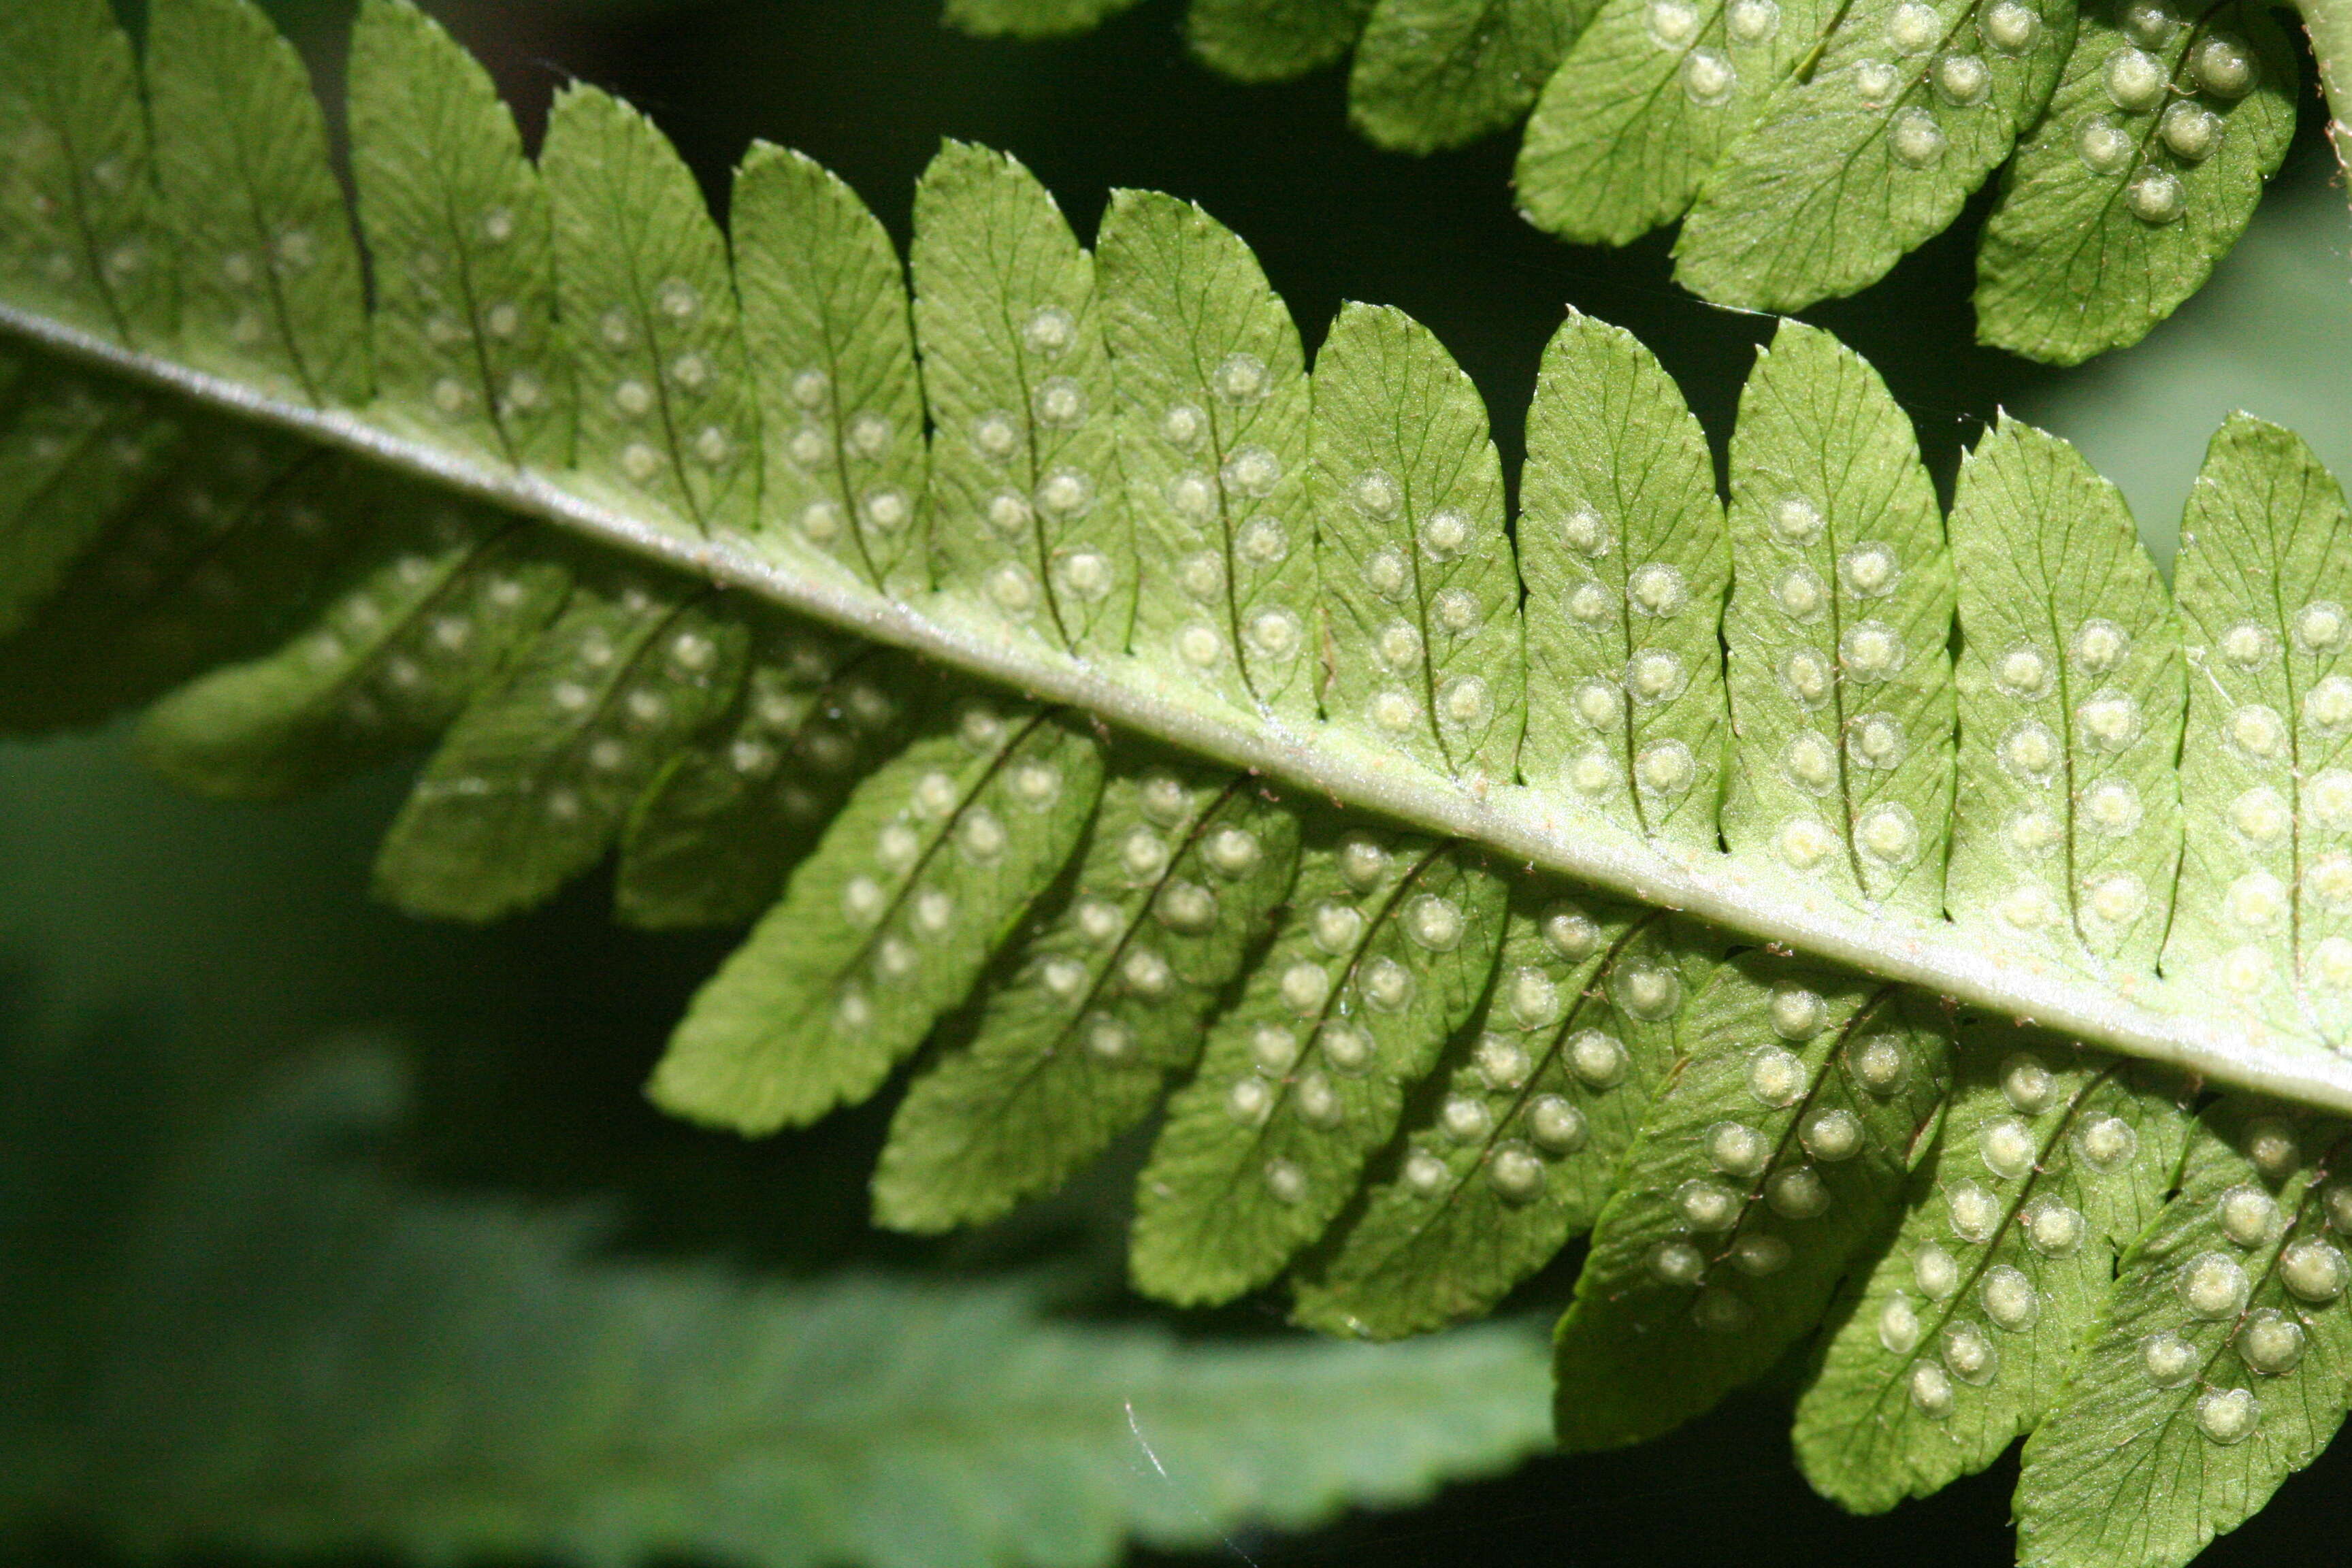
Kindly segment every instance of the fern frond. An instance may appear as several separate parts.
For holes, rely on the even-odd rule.
[[[1951,223],[1976,188],[2000,171],[2004,195],[1979,247],[1979,332],[1982,342],[2051,363],[2073,363],[2137,341],[2195,292],[2240,237],[2294,132],[2298,54],[2267,12],[2232,1],[2189,7],[2070,0],[1192,0],[1191,32],[1205,63],[1243,81],[1297,76],[1354,47],[1349,118],[1376,144],[1415,153],[1462,145],[1528,117],[1515,177],[1522,213],[1539,226],[1575,242],[1622,245],[1680,218],[1676,279],[1706,300],[1745,308],[1791,310],[1865,287]],[[2333,0],[2305,0],[2325,84],[2343,78]],[[1045,26],[1072,15],[1067,0],[998,1]]]
[[[278,796],[437,742],[379,862],[379,887],[410,909],[478,919],[528,906],[617,849],[622,912],[649,924],[759,922],[694,1004],[653,1084],[671,1110],[748,1133],[808,1121],[916,1065],[875,1194],[892,1224],[943,1228],[1044,1192],[1164,1107],[1139,1190],[1132,1269],[1155,1292],[1204,1301],[1280,1282],[1306,1321],[1368,1336],[1409,1333],[1486,1310],[1598,1219],[1594,1250],[1561,1346],[1565,1428],[1589,1445],[1654,1433],[1765,1371],[1877,1282],[1936,1151],[1950,1042],[2019,1019],[2021,1050],[2115,1053],[2332,1110],[2352,1110],[2352,894],[2343,495],[2293,436],[2242,417],[2224,429],[2193,498],[2178,602],[2168,601],[2117,500],[2063,443],[2005,423],[1978,448],[1947,518],[1885,386],[1824,332],[1784,324],[1743,396],[1725,510],[1699,430],[1654,360],[1620,331],[1572,316],[1547,353],[1517,521],[1476,392],[1430,333],[1396,311],[1349,306],[1315,363],[1240,240],[1171,197],[1121,195],[1089,254],[1034,178],[999,153],[950,145],[921,187],[910,293],[877,226],[840,184],[793,153],[754,152],[723,238],[668,144],[635,110],[585,89],[563,98],[534,169],[469,66],[401,0],[368,0],[355,40],[354,159],[374,305],[344,287],[312,105],[282,140],[197,117],[278,114],[286,62],[236,0],[160,0],[149,97],[179,94],[190,144],[142,163],[136,78],[100,0],[35,0],[9,15],[49,52],[8,68],[1,167],[35,217],[0,254],[0,722],[29,735],[150,703],[141,744],[165,772],[217,794]],[[2009,1260],[2053,1305],[2032,1378],[1971,1416],[1972,1446],[1887,1484],[1930,1487],[2042,1416],[2063,1340],[2098,1304]],[[184,318],[128,306],[96,245],[134,231]],[[94,124],[133,161],[101,181],[60,152]],[[1825,1487],[1882,1507],[1889,1456]],[[1824,1361],[1822,1400],[1884,1373]],[[1941,1362],[1947,1382],[1988,1365],[1973,1340]],[[1658,1385],[1631,1345],[1676,1346]]]
[[[1115,467],[1110,371],[1097,309],[1093,261],[1070,231],[1049,194],[1012,158],[951,142],[932,163],[917,189],[918,236],[911,258],[930,426],[942,437],[932,444],[931,578],[941,591],[985,602],[999,617],[1056,648],[1086,656],[1126,647],[1139,576],[1125,495]],[[877,493],[863,502],[869,512],[884,500]]]
[[[709,722],[742,674],[744,628],[709,618],[692,594],[629,574],[575,576],[564,612],[542,631],[496,689],[480,694],[457,718],[388,831],[376,863],[377,889],[390,900],[417,913],[480,921],[537,904],[603,858],[632,803],[646,790],[668,750]],[[431,636],[449,641],[471,637],[468,621],[454,615],[437,622]]]
[[[536,548],[528,524],[464,506],[446,506],[383,474],[360,500],[362,520],[383,519],[344,564],[306,635],[259,658],[216,669],[164,696],[143,718],[139,741],[148,762],[188,788],[230,798],[278,799],[409,753],[435,740],[463,713],[476,692],[491,689],[568,605],[574,574],[568,562]]]
[[[809,627],[753,627],[760,637],[731,714],[673,752],[631,809],[618,845],[615,908],[621,919],[644,927],[721,926],[747,923],[775,901],[788,869],[804,856],[861,775],[903,747],[922,708],[898,696],[913,672],[890,652]]]
[[[499,468],[478,437],[440,444],[394,434],[350,411],[305,411],[171,363],[142,358],[12,306],[10,325],[35,342],[170,391],[109,395],[162,397],[175,420],[259,416],[259,429],[231,440],[191,439],[193,462],[222,466],[218,485],[175,474],[170,489],[180,519],[172,529],[118,530],[100,541],[4,654],[37,667],[71,659],[88,685],[85,617],[102,617],[120,679],[69,702],[68,690],[28,680],[13,689],[23,728],[94,717],[107,704],[168,688],[190,668],[263,640],[270,617],[310,611],[336,584],[271,549],[264,564],[303,585],[304,602],[289,608],[279,593],[254,615],[203,617],[182,600],[226,592],[242,548],[261,551],[266,498],[296,482],[307,437],[371,458],[409,482],[469,493],[731,585],[711,599],[714,615],[771,599],[1150,735],[1738,930],[2072,1029],[2088,1038],[2320,1098],[2336,1074],[2331,1058],[2295,1046],[2308,1032],[2298,1016],[2252,1031],[2210,1001],[2159,983],[2111,984],[2095,963],[2076,973],[2003,956],[2032,950],[2011,936],[1968,941],[1937,913],[1932,876],[1913,869],[1899,900],[1855,868],[1875,799],[1855,751],[1916,769],[1917,787],[1901,765],[1888,771],[1915,830],[1916,867],[1931,867],[1949,816],[1937,759],[1950,744],[1946,711],[1927,681],[1940,663],[1948,602],[1933,587],[1947,573],[1925,479],[1882,389],[1861,364],[1796,327],[1758,374],[1739,438],[1733,611],[1804,656],[1800,689],[1745,634],[1736,636],[1727,689],[1757,723],[1792,726],[1817,701],[1848,743],[1827,748],[1853,798],[1821,826],[1843,847],[1815,856],[1811,836],[1775,847],[1775,792],[1793,787],[1779,762],[1736,744],[1729,758],[1748,782],[1733,789],[1726,822],[1739,855],[1727,859],[1706,849],[1702,805],[1679,846],[1656,826],[1666,818],[1587,810],[1555,784],[1528,773],[1525,756],[1566,753],[1555,719],[1523,751],[1513,742],[1529,710],[1519,697],[1517,615],[1501,535],[1500,486],[1475,396],[1427,335],[1392,313],[1353,310],[1343,322],[1309,393],[1316,409],[1305,472],[1295,463],[1300,384],[1286,368],[1287,335],[1253,274],[1230,270],[1242,253],[1231,239],[1202,238],[1200,266],[1234,279],[1190,303],[1121,261],[1114,310],[1123,354],[1142,363],[1123,384],[1104,365],[1089,264],[1047,199],[1013,165],[972,150],[950,150],[927,196],[928,208],[974,241],[953,257],[937,247],[919,317],[947,345],[923,361],[940,437],[921,497],[900,492],[925,466],[892,455],[915,439],[887,414],[838,405],[838,384],[822,364],[768,365],[753,377],[780,393],[781,442],[741,433],[739,420],[765,415],[757,403],[716,399],[728,365],[748,351],[716,297],[733,292],[706,274],[718,238],[683,197],[673,156],[645,141],[652,132],[593,95],[567,100],[565,137],[607,138],[614,157],[551,158],[555,263],[590,243],[561,216],[576,177],[604,181],[620,161],[652,182],[632,219],[678,269],[615,304],[572,281],[562,341],[593,340],[569,377],[604,411],[579,426],[584,465],[553,472]],[[1648,461],[1639,444],[1573,458],[1588,493],[1623,515],[1532,484],[1538,504],[1570,509],[1559,521],[1570,552],[1600,565],[1590,584],[1613,596],[1609,574],[1625,568],[1626,610],[1580,608],[1585,596],[1573,583],[1569,618],[1598,616],[1643,638],[1633,668],[1578,654],[1593,670],[1580,680],[1618,679],[1635,719],[1622,756],[1629,775],[1650,767],[1649,787],[1673,786],[1685,776],[1671,745],[1646,743],[1653,726],[1692,751],[1689,781],[1703,804],[1708,735],[1724,733],[1705,653],[1712,589],[1704,531],[1681,543],[1674,515],[1705,514],[1704,487],[1638,490],[1622,477]],[[908,526],[935,513],[942,568],[958,586],[893,597],[831,550],[847,520],[778,480],[795,510],[739,536],[705,462],[677,442],[716,433],[709,448],[744,468],[791,471],[800,443],[850,502]],[[1162,412],[1219,462],[1213,473],[1199,454],[1176,469],[1156,498],[1128,481],[1108,384],[1164,387],[1187,400]],[[1121,567],[1137,558],[1109,519],[1182,515],[1223,557]],[[1289,706],[1305,696],[1255,670],[1278,670],[1270,658],[1239,670],[1248,679],[1221,689],[1202,678],[1246,647],[1287,648],[1293,637],[1327,673],[1318,681],[1318,717]],[[1139,624],[1174,625],[1174,648],[1066,655],[1114,637],[1121,599],[1144,605],[1203,601],[1211,614],[1155,611]],[[872,267],[853,256],[856,300],[873,301],[830,318],[821,300],[805,305],[845,344],[845,325],[876,320],[886,348],[897,331],[892,291],[876,296]],[[1864,698],[1925,706],[1893,714],[1903,732],[1855,729]],[[1632,394],[1661,408],[1671,433],[1673,404],[1630,347],[1607,350],[1652,389]],[[830,186],[794,209],[823,235],[844,232]],[[1844,441],[1867,468],[1837,472],[1854,493],[1832,492],[1822,441]],[[1633,572],[1628,550],[1689,552],[1692,571]],[[900,401],[912,360],[882,370],[874,395]],[[171,604],[124,604],[101,585],[144,585]],[[1874,620],[1893,640],[1872,636],[1867,668],[1846,635]],[[1572,460],[1573,415],[1557,457],[1538,448],[1535,473]],[[397,686],[419,672],[388,657],[369,679]],[[887,485],[870,488],[845,450],[900,466],[873,470]],[[973,271],[984,246],[999,246],[1008,279]],[[1045,296],[1007,314],[1015,273]],[[1206,222],[1171,210],[1150,220],[1169,235]],[[1171,336],[1195,333],[1188,381],[1164,378],[1187,371]],[[515,548],[561,562],[569,549],[520,539]],[[992,351],[972,337],[993,318],[1007,335]],[[605,641],[583,650],[583,674],[604,670]],[[1904,859],[1906,830],[1888,826],[1885,852]],[[736,409],[698,430],[695,410]],[[1599,329],[1575,323],[1558,353]],[[166,634],[163,624],[204,622],[204,631]],[[502,665],[482,672],[498,701]],[[59,384],[47,368],[28,378],[44,390]],[[988,520],[999,510],[1017,522],[1011,535]],[[1800,862],[1831,882],[1785,874]],[[991,353],[1024,367],[1009,380]],[[118,552],[145,550],[156,558],[128,563]]]

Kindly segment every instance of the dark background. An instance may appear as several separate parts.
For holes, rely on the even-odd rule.
[[[1561,246],[1519,221],[1508,200],[1514,135],[1420,161],[1378,153],[1347,130],[1341,70],[1283,87],[1243,89],[1212,77],[1184,56],[1175,0],[1153,0],[1087,37],[1040,45],[972,40],[940,27],[936,0],[767,0],[639,5],[425,0],[491,68],[534,143],[552,91],[577,77],[635,101],[672,135],[722,208],[728,170],[754,136],[802,148],[847,178],[904,244],[914,180],[944,135],[1013,151],[1055,190],[1083,238],[1116,184],[1160,188],[1196,201],[1251,241],[1313,346],[1343,299],[1399,304],[1432,326],[1485,391],[1509,469],[1540,352],[1567,303],[1632,329],[1662,356],[1719,443],[1766,318],[1707,307],[1671,285],[1665,235],[1617,253]],[[401,781],[383,778],[263,819],[162,796],[99,763],[118,795],[100,808],[147,813],[162,839],[213,833],[285,845],[335,942],[364,959],[356,985],[278,1009],[239,1041],[243,1049],[353,1015],[382,1018],[420,1046],[425,1113],[407,1159],[423,1180],[522,1188],[549,1196],[622,1193],[634,1248],[726,1255],[762,1267],[820,1268],[851,1258],[970,1269],[1115,1237],[1116,1214],[1086,1193],[989,1236],[935,1244],[879,1236],[864,1225],[864,1185],[891,1098],[803,1133],[746,1146],[663,1121],[637,1091],[670,1024],[732,939],[654,938],[612,926],[605,886],[578,887],[546,911],[480,932],[416,925],[363,902],[372,834],[390,814]],[[2013,1461],[1879,1520],[1851,1520],[1810,1493],[1789,1458],[1786,1394],[1762,1390],[1664,1441],[1616,1456],[1535,1461],[1507,1479],[1456,1488],[1415,1511],[1357,1516],[1311,1537],[1253,1537],[1223,1552],[1138,1563],[1421,1564],[2003,1564],[2012,1560],[2007,1507]],[[1873,360],[1913,416],[1939,483],[1992,410],[2045,394],[2054,374],[1974,345],[1967,300],[1983,203],[1864,295],[1808,312]],[[2279,1568],[2345,1564],[2352,1448],[2340,1445],[2201,1563]],[[346,6],[332,0],[286,0],[275,6],[332,87]],[[1248,1305],[1184,1321],[1204,1333],[1272,1327],[1273,1306]],[[1563,1268],[1523,1293],[1530,1308],[1559,1296]],[[2295,158],[2305,167],[2321,154],[2308,125]],[[201,985],[168,1008],[202,1016]],[[54,908],[104,895],[76,887]]]

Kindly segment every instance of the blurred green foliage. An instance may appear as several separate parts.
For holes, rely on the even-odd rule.
[[[394,1130],[405,1095],[394,1057],[355,1040],[263,1074],[236,1111],[198,1129],[134,1077],[157,1059],[113,1029],[93,1029],[61,1047],[23,1035],[0,1047],[12,1084],[0,1131],[0,1326],[18,1373],[0,1392],[0,1531],[44,1521],[147,1557],[203,1546],[281,1554],[359,1546],[429,1563],[513,1554],[616,1565],[676,1552],[774,1568],[841,1563],[896,1568],[1108,1563],[1129,1533],[1164,1545],[1206,1545],[1248,1522],[1311,1526],[1349,1501],[1412,1501],[1446,1475],[1506,1466],[1547,1435],[1541,1337],[1524,1325],[1496,1325],[1411,1346],[1181,1343],[1162,1325],[1083,1326],[1049,1318],[1055,1274],[929,1282],[853,1269],[787,1285],[713,1268],[596,1258],[597,1215],[430,1194],[390,1178],[377,1147]]]

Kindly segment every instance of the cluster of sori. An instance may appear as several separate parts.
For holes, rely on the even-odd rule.
[[[1528,120],[1515,175],[1520,210],[1533,224],[1574,242],[1622,245],[1679,219],[1676,279],[1707,300],[1748,309],[1793,310],[1877,282],[1904,255],[1950,226],[1977,188],[1999,175],[2000,190],[1979,251],[1978,322],[1984,341],[2046,363],[2071,363],[2137,341],[2197,290],[2241,234],[2294,135],[2301,63],[2271,13],[2235,0],[2181,7],[2164,0],[1191,0],[1187,25],[1195,54],[1214,68],[1247,81],[1294,77],[1354,53],[1348,96],[1355,126],[1381,146],[1419,153],[1463,143]],[[1123,0],[946,0],[948,20],[971,31],[1036,36],[1092,26]]]

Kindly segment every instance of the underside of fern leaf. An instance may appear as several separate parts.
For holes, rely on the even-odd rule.
[[[351,72],[355,230],[325,163],[325,125],[294,58],[243,0],[154,0],[142,67],[100,0],[31,0],[0,68],[7,226],[0,241],[0,725],[37,735],[146,705],[139,741],[160,769],[208,793],[271,798],[435,747],[383,847],[378,890],[413,911],[479,921],[530,906],[615,852],[619,912],[647,926],[752,924],[683,1020],[651,1091],[675,1113],[751,1135],[803,1123],[910,1076],[874,1187],[885,1223],[929,1231],[986,1218],[1058,1184],[1159,1114],[1139,1184],[1130,1271],[1152,1293],[1206,1303],[1274,1285],[1315,1325],[1391,1337],[1484,1314],[1587,1228],[1593,1248],[1559,1342],[1562,1433],[1583,1447],[1637,1440],[1779,1365],[1822,1323],[1798,1442],[1817,1485],[1865,1509],[1986,1465],[2016,1433],[2062,1428],[2105,1310],[2099,1258],[2135,1255],[2203,1080],[2352,1110],[2352,671],[2345,499],[2295,437],[2241,416],[2222,429],[2192,498],[2177,596],[2155,576],[2120,500],[2063,442],[2004,422],[1969,457],[1948,517],[1877,374],[1821,331],[1785,322],[1744,393],[1725,504],[1704,436],[1654,359],[1622,331],[1572,314],[1546,353],[1515,520],[1479,395],[1431,333],[1396,310],[1347,306],[1310,368],[1289,315],[1239,239],[1175,198],[1120,193],[1090,251],[1017,162],[951,144],[921,184],[910,275],[854,194],[796,153],[753,149],[723,236],[660,132],[608,95],[567,91],[532,162],[478,68],[404,0],[362,5]],[[2036,1479],[2063,1516],[2094,1447],[2052,1438]],[[1860,1447],[1823,1434],[1864,1408],[1886,1429]]]
[[[1205,63],[1246,81],[1297,76],[1351,49],[1350,118],[1373,142],[1407,153],[1455,146],[1528,120],[1516,178],[1528,220],[1570,241],[1620,245],[1680,219],[1675,278],[1707,300],[1784,311],[1863,289],[1952,222],[1979,186],[1998,177],[2000,195],[1979,248],[1977,312],[1981,341],[2045,363],[2072,363],[2137,341],[2194,293],[2242,232],[2293,135],[2304,68],[2267,8],[2224,0],[1192,0],[1191,32]],[[1062,0],[997,0],[986,8],[950,3],[948,20],[975,32],[1066,32],[1092,25],[1101,6]],[[2352,105],[2340,0],[2305,0],[2304,9],[2344,147]]]

